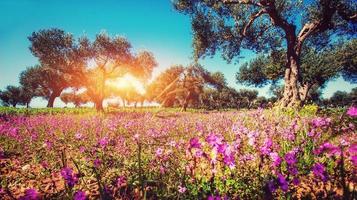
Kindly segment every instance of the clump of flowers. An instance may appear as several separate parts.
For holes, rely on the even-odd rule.
[[[351,107],[348,109],[347,114],[348,115],[352,117],[357,117],[357,107],[351,106],[353,107]]]
[[[36,190],[31,188],[32,189],[27,189],[25,190],[25,194],[18,199],[22,200],[39,200],[40,198],[40,197],[37,191]]]
[[[74,187],[75,183],[76,185],[78,181],[78,174],[75,174],[71,168],[67,167],[66,167],[61,170],[61,175],[65,181],[66,183],[70,188]]]
[[[73,197],[74,200],[87,200],[88,199],[86,193],[80,190],[76,191]]]

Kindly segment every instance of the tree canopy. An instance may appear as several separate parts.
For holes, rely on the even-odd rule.
[[[313,45],[317,48],[326,46],[334,38],[338,37],[347,39],[356,35],[357,7],[353,0],[324,0],[306,1],[266,0],[224,0],[220,1],[214,0],[175,0],[173,3],[175,8],[179,11],[190,16],[192,20],[193,39],[194,55],[196,58],[213,55],[219,51],[225,60],[230,61],[234,59],[239,59],[241,49],[248,49],[258,52],[268,52],[281,50],[285,53],[284,80],[285,84],[283,97],[281,103],[282,106],[290,106],[299,105],[301,100],[299,91],[300,83],[299,79],[300,73],[300,61],[302,50],[305,44]]]

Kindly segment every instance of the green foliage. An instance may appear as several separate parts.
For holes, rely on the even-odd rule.
[[[319,108],[317,105],[311,104],[309,105],[304,105],[303,108],[302,107],[299,111],[299,116],[316,116],[317,113]]]

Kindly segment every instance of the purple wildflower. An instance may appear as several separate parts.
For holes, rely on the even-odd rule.
[[[207,135],[206,139],[205,137],[206,142],[212,146],[216,146],[222,143],[223,139],[223,138],[213,133],[209,133],[211,134]]]
[[[73,197],[74,200],[87,200],[87,198],[86,193],[80,190],[76,191]]]
[[[296,161],[296,156],[294,152],[288,152],[285,156],[285,158],[284,156],[286,162],[289,166],[294,165],[296,164],[297,160]]]
[[[280,165],[282,160],[278,154],[277,152],[273,152],[269,154],[271,159],[272,159],[273,163],[272,166],[275,167],[279,166]]]
[[[357,156],[351,156],[351,161],[355,168],[356,166],[357,168]]]
[[[126,184],[126,177],[124,176],[119,176],[117,179],[116,183],[117,187],[121,187]]]
[[[285,192],[288,190],[288,183],[286,179],[282,174],[278,173],[278,182],[282,190]]]
[[[323,144],[320,147],[314,151],[314,153],[318,155],[319,154],[326,152],[329,155],[339,155],[341,153],[340,149],[336,146],[328,142],[327,142]]]
[[[267,186],[270,192],[273,193],[275,192],[277,188],[276,187],[275,181],[274,180],[270,180],[269,182],[268,180]]]
[[[40,199],[40,198],[37,191],[34,189],[26,189],[25,192],[24,196],[22,196],[18,199],[23,200],[36,200]]]
[[[102,162],[100,159],[96,158],[93,162],[94,167],[98,168],[101,164]]]
[[[325,181],[323,182],[327,181],[327,174],[325,168],[325,166],[324,165],[320,163],[316,163],[312,168],[312,170],[315,176],[319,178],[323,181]]]
[[[198,138],[196,137],[192,138],[190,140],[190,148],[195,148],[200,149],[201,147],[201,143],[200,143]]]
[[[69,187],[73,187],[78,181],[78,179],[77,174],[74,174],[71,168],[66,167],[62,169],[61,172],[62,177],[64,178],[66,182]]]
[[[266,139],[263,145],[260,149],[261,154],[266,155],[268,155],[271,151],[271,149],[273,142],[270,138],[266,138]]]
[[[357,107],[351,106],[353,107],[351,107],[348,109],[347,114],[348,115],[352,117],[357,117]]]
[[[104,148],[109,144],[109,140],[108,137],[104,137],[100,139],[99,142],[98,142],[101,147]]]

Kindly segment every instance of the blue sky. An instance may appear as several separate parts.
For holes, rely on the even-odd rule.
[[[132,43],[134,51],[143,50],[148,50],[153,52],[159,64],[153,75],[174,64],[187,64],[191,63],[192,43],[192,35],[189,17],[176,12],[173,8],[170,0],[158,0],[152,1],[146,0],[52,0],[0,0],[0,90],[9,85],[18,85],[18,74],[27,67],[37,64],[37,60],[31,53],[28,48],[30,44],[27,38],[32,32],[44,29],[56,27],[71,33],[76,37],[85,35],[92,39],[98,33],[104,30],[113,36],[118,35],[124,36]],[[238,89],[244,87],[235,83],[235,74],[240,64],[252,58],[253,54],[249,52],[243,52],[245,57],[240,60],[238,64],[228,64],[218,55],[213,58],[207,58],[200,61],[209,71],[222,71],[225,75],[230,86]],[[324,92],[324,97],[330,97],[336,90],[349,91],[357,85],[352,85],[339,78],[329,82]],[[43,106],[47,103],[37,98],[31,106]],[[258,89],[261,95],[267,95],[268,87]],[[58,99],[54,105],[61,105]]]

